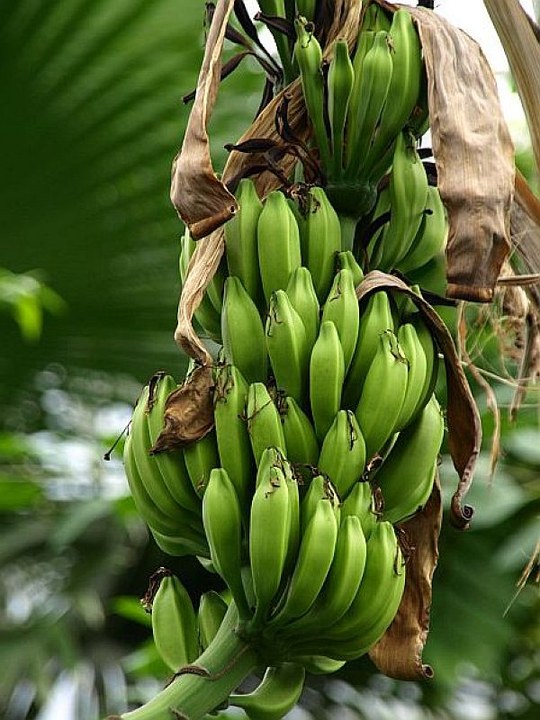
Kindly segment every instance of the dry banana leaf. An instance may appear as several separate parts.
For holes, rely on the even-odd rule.
[[[438,560],[438,541],[442,519],[442,508],[439,481],[437,476],[432,494],[422,511],[409,520],[399,526],[404,535],[405,553],[407,555],[405,591],[396,617],[382,638],[369,652],[370,657],[380,671],[389,676],[403,680],[425,679],[433,676],[433,669],[422,661],[422,654],[428,636],[432,593],[432,579]]]
[[[173,162],[170,197],[173,204],[195,239],[204,237],[233,216],[238,208],[234,197],[217,177],[212,166],[207,127],[215,102],[219,85],[221,70],[221,54],[229,16],[234,6],[234,0],[222,0],[215,9],[206,43],[204,56],[199,75],[194,104],[190,114],[181,150]]]
[[[452,337],[441,318],[426,300],[416,295],[405,283],[395,276],[372,270],[357,288],[357,295],[360,301],[371,293],[382,290],[404,293],[415,303],[431,330],[444,357],[447,383],[447,417],[449,446],[452,459],[459,476],[458,486],[452,498],[451,511],[451,520],[456,527],[463,529],[468,527],[474,511],[472,507],[462,503],[472,482],[475,465],[480,449],[482,432],[478,410],[457,354]]]
[[[182,386],[172,392],[167,399],[164,414],[164,428],[152,449],[153,454],[179,449],[205,436],[214,427],[213,396],[213,385],[212,368],[208,366],[203,366],[195,369],[186,379]]]
[[[494,76],[478,44],[465,33],[427,8],[408,8],[416,22],[421,40],[428,81],[428,99],[433,150],[437,168],[440,192],[449,215],[449,232],[447,250],[448,296],[482,302],[491,302],[501,267],[510,250],[509,231],[510,211],[514,186],[514,149],[500,106]]]
[[[540,44],[530,20],[518,0],[484,0],[485,5],[501,41],[510,66],[525,113],[530,133],[537,170],[540,169]]]

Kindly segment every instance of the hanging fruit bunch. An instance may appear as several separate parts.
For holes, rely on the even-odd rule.
[[[447,424],[449,446],[460,481],[451,507],[455,525],[466,527],[473,511],[461,502],[471,481],[480,439],[478,414],[449,333],[432,304],[449,301],[414,283],[415,273],[448,250],[449,295],[488,300],[503,257],[478,237],[485,262],[482,268],[462,251],[468,240],[455,220],[466,212],[468,195],[451,181],[456,164],[443,141],[440,123],[453,130],[460,125],[433,90],[436,67],[426,49],[440,28],[429,9],[399,9],[387,2],[260,2],[261,18],[273,32],[282,64],[270,78],[258,118],[232,150],[221,180],[212,173],[206,129],[220,71],[215,51],[226,36],[232,7],[248,39],[258,37],[242,3],[216,3],[195,101],[181,151],[173,168],[172,198],[186,224],[178,265],[183,286],[176,339],[193,360],[183,383],[164,373],[155,374],[138,399],[123,453],[133,500],[160,548],[169,555],[193,555],[227,584],[228,594],[204,593],[197,612],[179,580],[163,569],[154,576],[145,602],[151,613],[156,646],[175,677],[150,703],[121,717],[160,720],[174,716],[198,719],[227,703],[244,709],[248,717],[280,718],[298,702],[306,672],[329,673],[369,651],[380,670],[397,677],[427,676],[431,671],[422,661],[441,513],[437,466]],[[487,195],[485,214],[508,203],[512,178],[511,146],[491,107],[491,144],[506,160],[498,196],[482,185],[476,196]],[[434,116],[433,141],[438,167],[417,146]],[[243,679],[253,672],[264,673],[259,686],[248,695],[236,691]],[[474,119],[471,136],[458,138],[475,162]],[[445,373],[447,391],[444,410],[434,389]]]

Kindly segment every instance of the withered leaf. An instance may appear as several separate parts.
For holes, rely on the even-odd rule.
[[[215,9],[207,39],[203,61],[199,75],[195,100],[189,117],[181,150],[173,162],[170,194],[171,200],[181,218],[188,226],[194,239],[203,238],[234,215],[237,210],[237,204],[234,197],[217,177],[212,166],[207,127],[215,102],[219,85],[221,66],[221,54],[229,16],[233,8],[234,0],[223,0]]]
[[[380,671],[391,677],[403,680],[425,679],[433,676],[433,669],[423,662],[422,656],[429,630],[430,612],[432,596],[432,578],[438,562],[438,541],[442,519],[442,507],[439,481],[437,476],[430,498],[421,512],[397,527],[403,532],[407,548],[406,577],[404,594],[396,617],[382,638],[369,652],[370,657]]]
[[[440,16],[423,7],[407,8],[416,22],[421,40],[428,81],[428,98],[433,151],[436,162],[440,193],[449,215],[449,232],[447,250],[447,294],[451,297],[483,302],[491,301],[502,264],[510,252],[509,217],[514,185],[514,148],[500,107],[494,75],[479,46],[472,38]]]
[[[164,427],[151,451],[155,454],[180,449],[204,437],[214,427],[214,417],[212,396],[213,386],[212,368],[208,366],[202,366],[195,369],[186,379],[184,384],[172,392],[167,398],[164,414]]]
[[[405,293],[417,306],[431,330],[444,357],[447,385],[447,414],[449,447],[452,459],[459,476],[458,486],[452,498],[451,513],[452,522],[461,529],[467,528],[474,512],[473,508],[462,503],[471,485],[476,462],[480,449],[482,433],[478,409],[457,355],[453,339],[441,318],[429,303],[415,294],[403,281],[396,277],[379,271],[372,271],[365,276],[364,280],[357,288],[357,297],[361,300],[371,293],[380,290],[388,290]]]

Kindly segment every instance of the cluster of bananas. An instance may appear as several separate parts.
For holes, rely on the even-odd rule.
[[[434,393],[438,372],[438,351],[430,330],[413,301],[398,292],[374,291],[359,304],[356,291],[368,269],[415,271],[441,250],[446,236],[446,215],[437,189],[430,186],[414,140],[423,130],[427,116],[413,112],[420,102],[423,69],[419,41],[408,12],[397,9],[391,21],[376,4],[367,9],[353,59],[345,42],[337,40],[326,78],[322,71],[322,53],[312,28],[316,2],[295,3],[310,21],[297,16],[294,54],[322,166],[329,180],[327,188],[295,185],[292,192],[273,191],[261,202],[252,179],[241,180],[236,191],[239,211],[224,227],[225,256],[194,315],[203,333],[219,345],[213,370],[214,427],[201,439],[177,451],[155,454],[152,450],[162,430],[165,405],[177,382],[164,372],[154,376],[139,398],[125,445],[124,463],[134,501],[160,548],[169,555],[195,555],[210,570],[220,575],[227,587],[226,598],[214,592],[203,594],[197,613],[179,580],[164,572],[151,603],[155,644],[172,671],[192,662],[228,628],[256,647],[267,673],[252,694],[230,696],[229,703],[244,708],[250,717],[280,718],[298,701],[306,671],[328,673],[368,651],[382,636],[397,613],[405,586],[405,563],[394,525],[414,515],[427,502],[433,487],[444,430],[443,417]],[[182,239],[179,268],[183,283],[196,245],[187,230]],[[351,216],[376,229],[359,244],[344,218]]]

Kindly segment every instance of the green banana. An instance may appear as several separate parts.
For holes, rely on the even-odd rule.
[[[323,674],[321,675],[332,674],[342,668],[346,661],[337,661],[322,655],[295,655],[295,661],[303,665],[308,673],[316,675]]]
[[[193,487],[198,496],[202,498],[209,480],[212,469],[220,466],[220,462],[215,430],[214,429],[199,440],[189,445],[184,448],[184,458],[187,470]]]
[[[158,572],[161,576],[159,585],[152,599],[151,606],[152,629],[155,644],[159,654],[171,671],[176,672],[182,667],[194,661],[199,655],[197,617],[188,593],[178,578],[163,568]]]
[[[257,467],[265,449],[271,447],[278,448],[282,454],[286,456],[286,445],[280,416],[275,404],[266,387],[263,383],[255,383],[249,386],[247,398],[246,411],[247,426],[253,453]]]
[[[364,273],[361,267],[356,260],[352,251],[348,250],[346,251],[342,251],[337,254],[337,264],[338,270],[348,269],[352,272],[353,282],[355,289],[360,285],[364,278]]]
[[[414,144],[414,138],[409,131],[403,131],[398,135],[395,145],[392,170],[390,177],[389,192],[391,207],[390,221],[384,230],[382,237],[382,249],[381,268],[386,269],[393,269],[405,257],[410,249],[419,230],[424,215],[428,194],[428,182],[426,172]]]
[[[210,550],[210,559],[215,569],[224,580],[231,592],[241,617],[248,614],[246,599],[244,593],[241,573],[242,559],[242,510],[235,488],[226,471],[221,468],[216,468],[211,471],[209,481],[202,500],[202,509],[204,529]]]
[[[437,399],[433,395],[430,401],[414,421],[401,432],[381,466],[375,474],[374,483],[380,487],[384,501],[383,518],[393,523],[399,522],[411,515],[424,505],[431,493],[439,453],[444,433],[444,422]]]
[[[334,279],[333,285],[323,306],[322,311],[321,322],[332,321],[337,329],[343,351],[345,370],[345,374],[348,370],[356,348],[359,324],[359,308],[355,288],[352,271],[346,268],[338,271]]]
[[[381,7],[375,3],[371,3],[366,9],[362,21],[361,30],[362,32],[371,31],[378,32],[383,30],[386,31],[390,31],[391,23],[388,17]]]
[[[302,692],[305,678],[305,670],[302,664],[288,662],[276,667],[268,667],[261,682],[251,693],[242,695],[234,693],[229,697],[229,704],[242,708],[250,720],[281,720],[296,704]]]
[[[215,377],[214,400],[214,414],[216,438],[220,461],[220,465],[226,470],[234,486],[241,505],[244,511],[249,507],[250,497],[253,483],[254,469],[250,440],[245,417],[245,411],[248,389],[248,384],[238,369],[233,364],[216,367]]]
[[[348,45],[345,40],[337,40],[334,45],[333,56],[329,66],[327,80],[327,102],[332,144],[332,157],[333,163],[332,174],[334,178],[338,178],[342,175],[344,138],[348,108],[354,82],[354,70],[349,54]]]
[[[230,275],[225,282],[223,309],[221,316],[221,325],[223,341],[223,351],[227,362],[236,366],[248,382],[266,381],[267,372],[267,355],[263,324],[256,306],[239,279]]]
[[[238,277],[257,307],[263,308],[264,303],[261,278],[259,271],[257,232],[258,221],[263,207],[256,190],[254,182],[250,178],[245,178],[240,181],[235,195],[239,208],[235,216],[224,225],[225,254],[230,275]]]
[[[410,14],[406,9],[399,9],[394,13],[389,31],[392,47],[393,72],[388,94],[393,101],[386,104],[381,115],[378,133],[370,149],[367,165],[371,167],[371,177],[377,183],[391,163],[392,143],[407,122],[419,98],[423,71],[422,52],[419,38]]]
[[[354,413],[349,410],[340,410],[336,415],[334,420],[324,439],[317,465],[318,469],[329,476],[341,499],[345,498],[353,486],[361,477],[364,471],[366,456],[366,448],[362,434]]]
[[[160,532],[149,524],[150,531],[157,545],[163,553],[173,556],[178,556],[193,555],[205,559],[209,557],[209,549],[205,538],[196,541],[186,537],[186,531],[184,526],[181,530],[181,536],[178,536]]]
[[[419,407],[423,407],[429,400],[434,391],[437,382],[439,366],[439,358],[438,349],[430,329],[423,319],[419,312],[412,316],[410,321],[416,330],[416,336],[424,351],[426,358],[427,367],[422,391],[419,402]]]
[[[424,386],[427,376],[427,359],[414,327],[410,322],[399,326],[397,338],[401,348],[408,362],[408,375],[407,386],[404,400],[396,428],[400,430],[408,425],[422,408],[420,405]]]
[[[345,171],[346,177],[358,180],[366,180],[368,176],[364,163],[375,137],[388,97],[391,103],[395,100],[389,93],[393,71],[393,64],[391,50],[391,38],[387,32],[381,30],[376,33],[371,47],[364,57],[361,72],[361,83],[358,89],[358,93],[350,107],[347,161]]]
[[[313,348],[310,361],[310,405],[317,437],[322,441],[332,423],[334,418],[340,407],[342,390],[345,373],[345,367],[342,347],[336,327],[332,321],[326,321],[321,324],[318,338]]]
[[[280,289],[285,290],[293,271],[302,264],[301,257],[299,230],[296,219],[284,195],[279,191],[273,191],[266,197],[257,227],[257,235],[259,266],[265,299],[268,304],[272,292]]]
[[[194,316],[206,335],[217,342],[221,342],[221,329],[220,312],[215,308],[210,300],[207,289],[204,294]],[[191,237],[187,226],[181,240],[181,251],[179,257],[179,272],[182,285],[184,285],[190,260],[195,250],[196,244]]]
[[[194,491],[190,481],[181,451],[172,451],[152,455],[152,459],[158,467],[164,482],[170,494],[177,503],[200,518],[201,508],[200,500]],[[149,395],[147,411],[147,418],[150,447],[154,446],[164,426],[164,414],[167,398],[177,387],[175,380],[172,376],[163,374],[156,374],[149,383]]]
[[[324,81],[322,71],[322,49],[313,32],[313,26],[302,17],[297,17],[294,22],[297,38],[294,47],[294,57],[300,71],[300,77],[304,99],[308,115],[311,122],[323,169],[328,171],[331,160],[330,147],[326,130],[325,119]]]
[[[445,207],[442,201],[437,187],[429,186],[426,205],[420,225],[415,237],[409,249],[402,259],[396,265],[401,272],[406,273],[421,267],[442,251],[446,243],[448,231],[448,224]]]
[[[364,536],[359,518],[351,514],[342,519],[337,538],[334,556],[327,577],[313,605],[307,613],[290,625],[290,632],[293,636],[298,637],[326,627],[336,622],[347,612],[357,593],[363,576],[366,559],[366,540]]]
[[[340,500],[333,485],[329,479],[322,475],[318,475],[312,478],[301,502],[301,536],[304,537],[308,523],[313,516],[319,504],[322,500],[329,502],[332,507],[337,519],[340,514],[339,504]]]
[[[294,398],[301,404],[305,401],[307,393],[310,347],[308,345],[305,327],[300,316],[294,308],[284,290],[277,290],[270,296],[269,309],[265,328],[266,344],[273,374],[278,388]]]
[[[291,529],[289,491],[284,471],[272,464],[259,480],[253,498],[251,508],[249,538],[249,551],[254,594],[256,602],[253,624],[256,628],[267,616],[272,610],[274,601],[283,580],[283,575],[288,557],[290,534]]]
[[[324,302],[330,289],[335,271],[335,261],[336,255],[341,249],[341,228],[339,218],[322,187],[312,187],[309,191],[309,196],[307,202],[307,212],[302,226],[301,241],[303,263],[310,271],[315,291],[320,302]]]
[[[332,565],[338,532],[335,512],[331,502],[324,498],[318,501],[301,537],[298,556],[284,602],[274,620],[276,624],[283,624],[300,617],[310,609],[319,594]]]
[[[315,291],[310,271],[305,267],[298,267],[291,275],[286,291],[288,297],[292,306],[300,317],[304,325],[308,347],[312,348],[318,336],[320,321],[320,308],[318,298]]]
[[[346,497],[341,506],[341,515],[342,519],[350,515],[358,517],[360,521],[365,538],[368,540],[376,523],[376,515],[374,507],[374,500],[371,488],[370,483],[366,481],[357,481]]]
[[[293,463],[297,463],[303,465],[314,466],[317,462],[319,455],[319,447],[317,437],[313,426],[310,420],[295,400],[288,396],[283,403],[282,422],[283,432],[287,449],[287,457]]]
[[[392,331],[387,331],[379,337],[379,346],[366,376],[361,395],[355,414],[362,432],[366,446],[366,457],[371,458],[380,450],[396,431],[396,427],[404,400],[407,386],[408,372],[407,362],[398,343],[397,338]]]
[[[228,604],[218,592],[211,590],[201,594],[198,612],[199,644],[204,651],[210,644],[216,635],[222,623],[228,608]]]
[[[343,406],[354,410],[357,406],[365,379],[379,345],[379,338],[383,332],[395,329],[388,295],[382,290],[371,295],[366,304],[360,307],[358,333],[358,337],[351,365],[347,374],[343,391]]]
[[[365,652],[382,636],[398,610],[404,588],[405,572],[401,551],[392,525],[386,522],[378,522],[367,544],[365,568],[358,591],[347,611],[337,622],[329,626],[323,633],[329,638],[326,642],[321,637],[317,642],[317,646],[322,647],[321,653],[339,660],[352,660]]]

